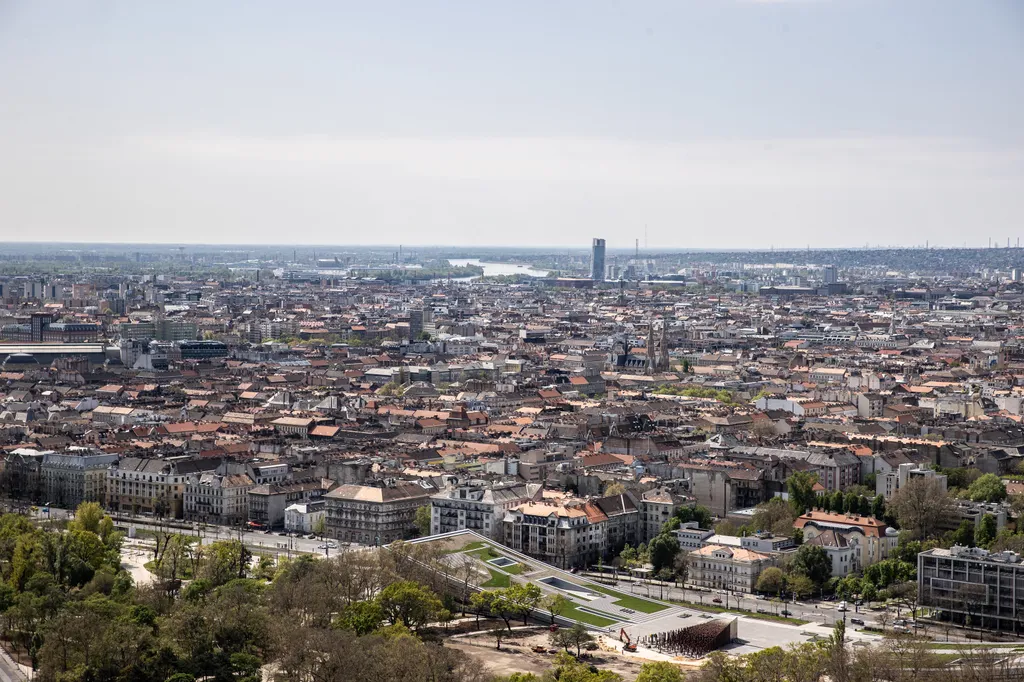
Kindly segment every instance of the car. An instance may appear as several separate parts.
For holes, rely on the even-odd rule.
[[[856,625],[865,626],[865,622],[863,619],[857,618],[851,618],[850,621],[851,623]]]
[[[336,542],[332,541],[328,541],[326,544],[327,548],[334,549],[338,548],[338,544]]]
[[[906,626],[898,625],[894,625],[892,629],[897,632],[905,633],[911,631]]]
[[[900,618],[893,621],[894,626],[900,626],[904,627],[908,625],[908,621],[905,619]]]
[[[760,614],[765,614],[769,613],[766,609],[760,608],[759,608],[755,611]]]
[[[722,603],[722,599],[716,597],[712,599],[712,601],[713,603],[720,604]]]
[[[781,615],[787,617],[792,615],[792,613],[788,610],[784,609],[781,611]]]
[[[859,599],[855,601],[855,606],[863,606],[864,602],[863,601]]]
[[[849,609],[844,605],[840,605],[837,609],[837,611],[841,612],[845,612]]]

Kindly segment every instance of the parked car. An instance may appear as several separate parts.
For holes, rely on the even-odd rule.
[[[766,609],[760,608],[759,607],[756,611],[760,614],[767,614],[769,613]]]
[[[865,622],[863,619],[857,618],[851,618],[850,621],[853,624],[864,626],[865,626]]]
[[[722,603],[722,600],[720,598],[716,597],[712,599],[713,603],[720,604]]]
[[[792,613],[788,610],[784,609],[781,611],[781,615],[787,617],[792,615]]]

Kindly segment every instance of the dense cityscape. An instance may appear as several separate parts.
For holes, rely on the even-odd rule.
[[[0,611],[2,680],[409,680],[467,682],[644,682],[780,680],[1010,680],[1024,675],[1024,427],[1024,251],[1007,241],[985,248],[673,251],[597,238],[574,249],[7,243],[0,247]]]

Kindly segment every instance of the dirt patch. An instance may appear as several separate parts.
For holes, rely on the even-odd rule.
[[[496,650],[493,638],[484,633],[476,636],[446,641],[444,646],[462,651],[473,658],[488,672],[498,675],[508,675],[515,672],[532,673],[539,676],[552,667],[556,655],[551,653],[539,654],[532,652],[532,647],[539,646],[551,648],[547,632],[535,634],[522,634],[514,633],[510,639],[502,643],[501,650]],[[585,661],[598,667],[618,673],[628,682],[636,679],[641,667],[640,663],[624,658],[620,653],[600,650],[586,653]]]

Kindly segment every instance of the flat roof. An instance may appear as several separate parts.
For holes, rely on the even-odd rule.
[[[105,346],[100,343],[51,343],[49,344],[0,344],[0,354],[13,354],[17,353],[38,354],[70,354],[93,353],[105,353]]]

